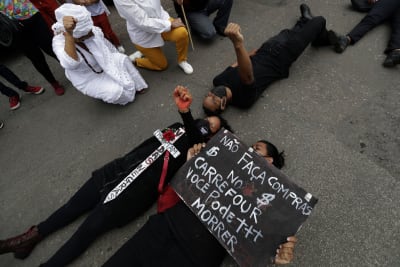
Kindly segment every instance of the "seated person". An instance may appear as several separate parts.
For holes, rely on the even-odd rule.
[[[314,18],[311,14],[310,8],[303,3],[300,7],[301,13],[301,17],[292,29],[285,29],[275,36],[266,41],[258,50],[247,52],[244,45],[244,39],[239,25],[234,23],[230,23],[225,30],[225,34],[229,37],[233,44],[237,59],[237,64],[236,62],[214,78],[213,83],[215,87],[207,94],[203,101],[203,109],[208,114],[217,114],[225,110],[229,104],[241,108],[248,108],[253,105],[267,87],[275,81],[289,77],[289,68],[296,60],[310,43],[314,46],[319,46],[332,45],[336,39],[336,34],[332,31],[327,31],[325,18],[319,16]]]
[[[181,19],[184,19],[184,15],[182,11],[182,6],[183,6],[191,31],[206,40],[213,39],[217,33],[220,35],[225,36],[224,31],[228,23],[231,10],[233,2],[233,0],[174,0],[174,7],[176,12]],[[209,17],[213,12],[218,12],[214,18],[212,22]]]
[[[390,68],[395,66],[400,63],[400,1],[396,0],[368,0],[372,6],[367,15],[345,36],[340,37],[335,44],[335,50],[337,53],[341,53],[346,49],[349,44],[353,45],[359,41],[362,37],[375,27],[387,21],[390,23],[392,30],[390,40],[384,52],[387,56],[383,63],[383,66]]]
[[[212,267],[220,266],[226,254],[226,250],[222,246],[189,208],[181,201],[161,213],[151,216],[141,229],[116,252],[102,267],[154,266],[203,266]],[[253,147],[259,155],[263,156],[265,160],[279,168],[283,167],[284,163],[283,153],[279,153],[276,147],[272,144],[264,140],[260,140],[253,145]],[[288,242],[281,245],[277,250],[277,254],[274,260],[275,264],[285,264],[291,262],[293,258],[293,250],[297,239],[293,236],[287,238]],[[205,144],[197,144],[188,150],[188,159],[199,152]]]
[[[42,222],[33,226],[26,233],[4,240],[0,240],[0,254],[9,253],[14,253],[14,257],[21,259],[28,257],[36,245],[51,234],[71,223],[85,213],[89,213],[77,230],[55,254],[41,266],[48,266],[61,267],[70,263],[84,252],[96,238],[102,234],[115,228],[123,226],[135,219],[151,207],[157,200],[159,193],[158,187],[163,170],[164,160],[164,154],[153,161],[153,163],[140,173],[134,181],[115,199],[107,203],[103,203],[108,193],[112,190],[131,173],[136,172],[138,166],[148,158],[161,144],[156,137],[152,136],[140,144],[127,154],[94,171],[91,177],[70,199],[67,203],[58,209]],[[187,150],[197,143],[206,141],[221,128],[230,129],[226,121],[218,116],[211,116],[204,119],[193,120],[190,110],[192,96],[186,87],[178,86],[174,91],[174,99],[184,124],[177,122],[165,128],[164,132],[168,130],[176,131],[180,128],[185,128],[185,134],[175,141],[173,145],[181,152],[177,158],[170,156],[168,162],[168,170],[164,178],[165,183],[168,183],[177,170],[185,163]]]
[[[119,53],[115,47],[105,38],[100,28],[93,26],[93,22],[91,17],[91,13],[83,6],[67,3],[59,7],[55,13],[57,21],[53,26],[55,34],[53,41],[53,49],[65,71],[66,76],[76,88],[84,94],[104,101],[108,103],[124,105],[134,100],[135,94],[147,88],[147,84],[126,55]]]

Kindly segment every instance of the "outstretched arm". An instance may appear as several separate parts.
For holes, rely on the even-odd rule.
[[[253,71],[251,62],[250,57],[244,46],[244,38],[241,33],[241,29],[239,25],[235,23],[229,23],[225,30],[225,35],[229,37],[233,44],[235,51],[237,59],[238,68],[241,81],[245,84],[249,84],[253,83],[254,79]]]

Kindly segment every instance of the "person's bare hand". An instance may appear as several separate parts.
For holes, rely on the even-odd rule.
[[[293,259],[294,255],[294,248],[297,241],[297,238],[294,236],[292,236],[287,238],[287,242],[283,244],[281,244],[277,250],[277,253],[275,259],[275,264],[286,264],[290,263]]]
[[[173,19],[171,22],[171,28],[185,27],[185,26],[181,19],[179,18],[175,18],[177,19]]]
[[[188,150],[187,155],[187,160],[189,160],[193,157],[197,155],[206,145],[205,143],[198,143],[200,144],[195,144],[193,147]]]
[[[74,28],[75,30],[76,24],[77,22],[75,18],[71,16],[64,16],[63,19],[63,24],[66,31],[72,35]]]
[[[190,106],[193,100],[192,96],[188,88],[180,85],[178,85],[174,90],[173,95],[176,105],[177,106],[179,111],[184,113],[189,111]]]
[[[243,35],[241,33],[241,29],[239,24],[233,23],[229,23],[225,29],[224,34],[228,37],[229,37],[233,44],[239,44],[243,43],[244,39]]]

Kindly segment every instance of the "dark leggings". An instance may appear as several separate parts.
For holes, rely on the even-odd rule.
[[[50,266],[59,267],[67,265],[84,252],[94,240],[104,233],[114,228],[122,226],[141,215],[145,211],[157,200],[157,188],[153,182],[157,183],[157,175],[154,179],[145,176],[138,179],[116,199],[106,204],[102,204],[104,197],[104,177],[100,176],[94,176],[83,185],[67,203],[55,212],[47,219],[38,225],[39,233],[45,237],[67,225],[86,212],[90,211],[87,217],[72,236],[43,266]],[[112,183],[112,188],[116,184]]]
[[[40,13],[37,13],[28,19],[20,21],[22,25],[20,32],[16,36],[15,42],[17,46],[32,63],[38,72],[42,74],[45,79],[50,83],[57,82],[47,63],[44,55],[42,51],[56,59],[57,59],[52,49],[52,35]]]
[[[27,82],[22,81],[9,69],[4,65],[0,64],[0,76],[4,77],[6,80],[18,88],[24,91],[27,86]],[[16,96],[19,94],[12,89],[0,82],[0,92],[5,95],[9,97]]]
[[[400,48],[400,0],[380,0],[374,4],[372,8],[368,13],[351,31],[348,35],[351,39],[353,44],[359,41],[364,35],[375,27],[388,20],[391,24],[391,37],[387,47],[386,52],[396,49]]]

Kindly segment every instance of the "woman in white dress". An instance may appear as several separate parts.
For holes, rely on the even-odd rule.
[[[118,52],[116,48],[105,38],[100,28],[93,26],[90,12],[83,6],[66,3],[59,7],[55,12],[57,21],[52,27],[55,34],[53,41],[53,49],[65,71],[66,76],[76,88],[84,94],[104,101],[104,102],[123,105],[133,101],[136,93],[141,91],[147,88],[147,84],[127,56]]]

